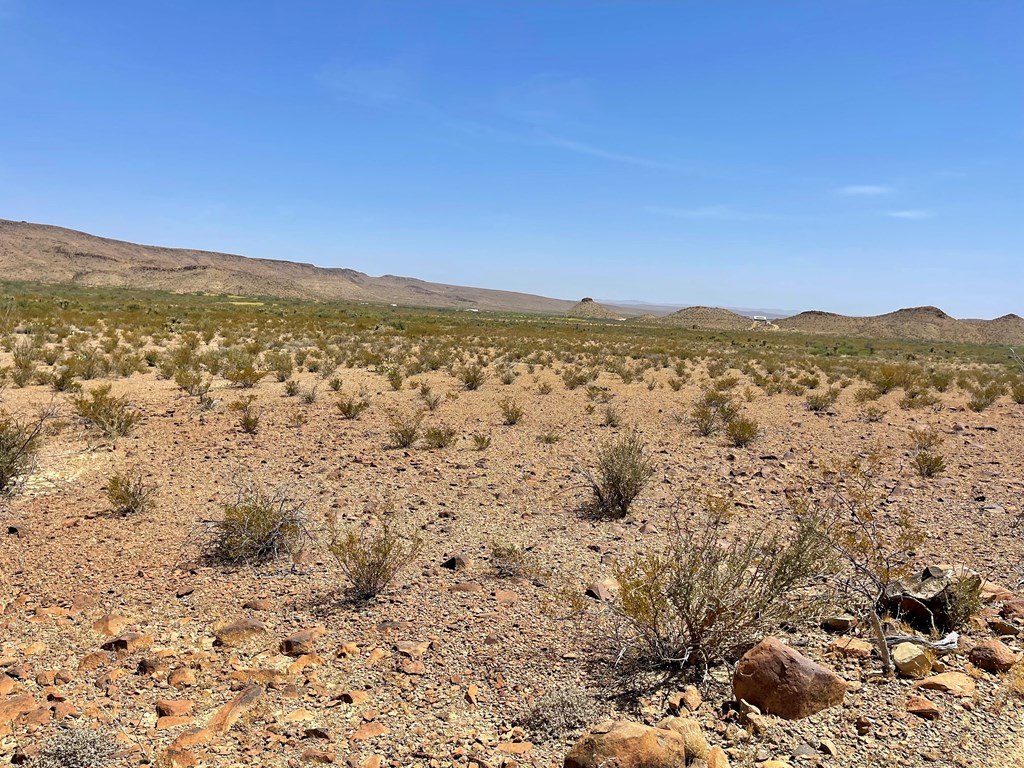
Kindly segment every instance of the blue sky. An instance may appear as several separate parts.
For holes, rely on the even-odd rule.
[[[867,314],[932,303],[957,316],[992,317],[1024,308],[1024,4],[1008,2],[642,2],[519,2],[107,1],[0,0],[0,217],[55,224],[144,243],[201,248],[573,298],[581,296]]]

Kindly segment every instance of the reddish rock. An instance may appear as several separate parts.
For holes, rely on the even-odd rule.
[[[180,716],[190,713],[194,707],[194,702],[190,700],[182,700],[158,699],[155,703],[155,708],[159,716]]]
[[[101,646],[104,650],[125,653],[132,653],[147,648],[153,644],[153,635],[136,632],[126,632],[108,641]]]
[[[245,688],[233,699],[218,710],[209,723],[209,730],[221,733],[228,731],[238,720],[264,693],[263,688],[258,685],[252,684]]]
[[[847,689],[846,683],[832,671],[812,661],[773,637],[769,637],[743,655],[734,672],[733,687],[735,698],[745,700],[767,714],[777,715],[786,719],[800,719],[842,703]]]
[[[928,699],[919,695],[912,695],[908,698],[907,705],[907,711],[912,714],[927,720],[934,720],[940,718],[940,712],[936,706]]]
[[[629,721],[608,721],[594,728],[582,736],[565,757],[564,768],[677,768],[686,764],[686,744],[683,736],[673,730],[652,727]]]
[[[234,646],[253,638],[260,637],[267,634],[267,628],[264,623],[252,618],[245,617],[220,628],[215,631],[215,641],[217,645],[226,646]]]
[[[196,685],[196,677],[192,670],[185,667],[178,667],[172,671],[168,676],[167,681],[170,686],[179,690],[186,687],[190,687]]]
[[[322,630],[317,628],[307,628],[292,634],[285,638],[281,641],[281,651],[287,655],[296,656],[311,654],[315,652],[315,642],[322,634]]]
[[[962,697],[972,696],[975,691],[976,685],[974,680],[965,674],[958,672],[948,672],[932,676],[914,683],[913,687],[940,691]]]
[[[849,658],[866,659],[870,657],[874,648],[871,643],[857,638],[849,637],[839,637],[832,641],[829,647],[829,651]]]
[[[98,633],[110,637],[118,634],[131,623],[128,619],[114,614],[106,614],[93,622],[93,629]]]
[[[971,650],[968,657],[973,664],[989,672],[997,673],[1009,670],[1018,660],[1019,656],[1013,653],[1002,641],[993,638],[980,643]]]
[[[165,730],[190,724],[192,723],[192,718],[185,716],[172,716],[168,715],[159,717],[156,724],[156,730]]]
[[[385,735],[390,732],[388,728],[382,724],[374,721],[375,722],[364,722],[351,736],[351,741],[365,741]]]
[[[473,562],[471,558],[466,555],[459,554],[450,558],[443,563],[441,567],[449,570],[458,571],[464,571],[472,568]]]

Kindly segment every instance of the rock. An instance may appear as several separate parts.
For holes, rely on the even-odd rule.
[[[848,658],[865,659],[871,656],[873,649],[872,644],[859,638],[847,637],[839,637],[832,641],[829,647],[829,651],[843,656]]]
[[[1013,637],[1021,633],[1021,626],[1015,622],[1007,620],[1001,617],[993,617],[988,619],[987,623],[989,628],[996,634],[1000,636]]]
[[[173,670],[168,676],[167,681],[170,686],[176,689],[193,686],[196,684],[196,678],[191,669],[180,667]]]
[[[713,746],[709,752],[706,761],[708,768],[730,768],[730,764],[727,756],[724,750],[719,746]]]
[[[609,602],[613,599],[613,595],[610,589],[602,582],[596,582],[589,585],[584,592],[585,596],[604,602]]]
[[[971,650],[968,657],[973,664],[989,672],[997,673],[1009,670],[1018,660],[1019,656],[1015,654],[1001,640],[993,638],[980,643]]]
[[[957,569],[940,566],[929,566],[915,577],[902,581],[896,581],[888,587],[882,605],[894,615],[898,615],[924,630],[930,630],[933,625],[944,631],[952,630],[953,622],[948,612],[956,590],[965,588],[964,580],[968,581],[967,588],[975,589],[980,593],[983,583],[981,576],[961,568]]]
[[[461,582],[454,585],[450,588],[450,591],[458,593],[478,593],[483,591],[483,588],[481,584],[474,582]]]
[[[158,699],[155,703],[156,710],[159,716],[165,716],[176,717],[189,714],[194,707],[194,702],[190,700],[182,700]]]
[[[786,719],[799,719],[842,703],[847,689],[846,683],[832,671],[812,661],[772,636],[768,637],[745,654],[737,665],[733,677],[733,689],[736,700],[743,699],[760,708],[764,713],[777,715]]]
[[[374,721],[369,722],[364,722],[350,737],[352,741],[364,741],[386,735],[390,732],[388,728],[381,723]]]
[[[908,712],[916,716],[929,720],[934,720],[940,718],[940,712],[936,706],[928,699],[919,695],[912,695],[908,698],[906,707]]]
[[[467,555],[460,554],[452,557],[442,563],[441,567],[453,571],[463,571],[470,570],[473,565],[472,559]]]
[[[677,768],[686,764],[686,743],[684,737],[674,730],[650,727],[636,722],[619,720],[604,722],[583,735],[565,756],[563,764],[564,768]]]
[[[932,671],[932,658],[925,650],[913,643],[905,642],[897,645],[891,650],[891,658],[899,673],[905,677],[916,679],[924,677]]]
[[[423,657],[429,649],[430,641],[399,641],[394,644],[394,648],[396,652],[411,659],[418,659]]]
[[[845,613],[827,617],[822,622],[822,628],[834,632],[845,632],[849,631],[857,626],[858,620],[850,614]]]
[[[834,757],[839,754],[838,748],[834,741],[826,738],[820,740],[818,750],[823,754]]]
[[[697,710],[703,702],[702,696],[697,688],[693,686],[688,686],[681,692],[677,692],[668,698],[667,703],[670,712],[677,714],[685,710],[692,712]]]
[[[264,623],[249,617],[245,617],[215,630],[215,644],[228,647],[237,645],[250,639],[267,635],[267,628]]]
[[[128,619],[114,614],[106,614],[93,622],[93,629],[98,633],[109,637],[117,635],[131,623]]]
[[[245,688],[233,699],[221,707],[214,715],[209,724],[208,729],[214,732],[221,733],[227,732],[238,720],[264,693],[263,688],[255,684],[250,684]]]
[[[272,609],[273,605],[269,599],[261,598],[255,598],[244,603],[242,607],[247,610],[262,611],[267,611]]]
[[[136,632],[126,632],[108,641],[101,646],[105,650],[123,653],[132,653],[147,648],[153,644],[153,635]]]
[[[968,697],[974,694],[976,686],[975,681],[965,674],[958,672],[948,672],[932,676],[914,683],[913,687],[940,691],[962,697]]]
[[[683,717],[669,717],[659,722],[657,727],[672,730],[680,734],[684,740],[687,760],[699,759],[704,760],[707,756],[711,747],[703,733],[700,723],[694,719]]]
[[[281,642],[281,652],[290,656],[300,656],[315,653],[315,642],[322,635],[322,630],[318,628],[307,628],[292,634],[284,638]]]
[[[335,762],[335,754],[314,748],[306,748],[301,754],[300,759],[304,762],[309,762],[323,764],[331,764]]]
[[[31,695],[25,694],[6,697],[0,701],[0,726],[13,722],[17,718],[30,712],[37,706],[35,700]]]

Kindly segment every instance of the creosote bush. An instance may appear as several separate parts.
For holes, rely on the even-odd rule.
[[[708,497],[703,509],[692,515],[675,514],[676,532],[667,550],[648,552],[616,565],[615,575],[621,589],[612,606],[620,622],[614,637],[614,650],[620,669],[628,675],[656,672],[702,679],[711,665],[736,660],[750,645],[783,625],[812,620],[818,607],[826,605],[828,593],[822,586],[822,578],[833,570],[832,552],[818,519],[811,516],[792,520],[792,531],[761,526],[735,532],[729,531],[729,506],[726,500]]]
[[[634,501],[653,478],[655,469],[643,440],[638,431],[634,429],[619,437],[608,440],[597,448],[597,470],[592,474],[584,469],[583,473],[594,495],[598,513],[615,517],[625,517]]]
[[[465,366],[458,370],[457,376],[465,389],[470,391],[479,389],[485,381],[487,376],[486,370],[478,364],[474,363]]]
[[[308,538],[308,524],[304,504],[289,498],[288,488],[282,487],[267,491],[260,483],[250,479],[239,483],[234,500],[223,505],[221,518],[213,523],[213,535],[209,543],[208,552],[212,559],[235,565],[254,565],[269,562],[287,554],[294,555]]]
[[[111,384],[104,384],[81,396],[75,398],[73,402],[77,414],[88,423],[110,437],[123,436],[130,434],[141,417],[140,412],[133,407],[126,396],[116,397],[111,394]]]
[[[342,394],[336,402],[336,406],[344,419],[351,420],[358,419],[361,414],[368,408],[370,404],[367,398],[361,395],[360,396],[345,394]]]
[[[514,398],[504,398],[500,403],[500,408],[502,416],[502,423],[506,426],[513,426],[517,424],[522,420],[524,413],[523,407],[519,401]]]
[[[256,434],[259,429],[261,421],[261,414],[258,407],[255,403],[255,395],[250,395],[230,403],[230,409],[238,413],[238,420],[239,428],[246,434]]]
[[[106,495],[114,511],[122,515],[140,514],[148,509],[157,492],[157,487],[146,482],[142,472],[138,468],[134,468],[115,473],[106,482]]]
[[[428,449],[437,450],[448,448],[455,444],[458,433],[456,429],[448,425],[439,425],[426,428],[423,435],[425,445]]]
[[[412,414],[393,414],[389,420],[389,435],[392,446],[398,448],[412,448],[421,435],[421,425],[424,417],[420,411]]]
[[[759,425],[752,417],[737,416],[730,421],[726,426],[726,435],[734,446],[739,447],[745,447],[755,440],[759,434]]]
[[[30,422],[10,415],[0,415],[0,498],[10,497],[16,493],[35,468],[37,455],[41,444],[46,423],[51,414],[45,411]]]
[[[335,531],[329,547],[343,573],[348,578],[350,596],[357,601],[368,601],[385,591],[400,573],[414,561],[422,550],[423,542],[419,536],[407,536],[398,531],[389,514],[379,516],[378,525],[349,529],[343,532]]]
[[[918,475],[924,478],[930,478],[938,475],[945,470],[946,466],[944,458],[939,454],[931,451],[921,450],[912,458],[911,463]]]

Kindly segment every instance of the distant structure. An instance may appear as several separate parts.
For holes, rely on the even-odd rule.
[[[765,316],[761,315],[755,315],[752,319],[758,324],[767,326],[771,324],[770,320]]]

